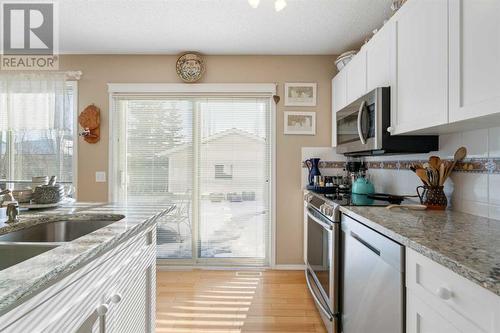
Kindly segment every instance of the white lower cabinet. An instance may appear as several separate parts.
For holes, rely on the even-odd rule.
[[[407,333],[442,333],[446,332],[481,333],[500,333],[500,297],[457,274],[426,257],[412,250],[407,248],[406,253],[407,323]]]
[[[68,332],[86,333],[90,332],[103,333],[144,333],[154,332],[155,310],[155,238],[155,229],[152,228],[131,238],[43,291],[15,308],[0,318],[0,332]]]
[[[407,332],[420,333],[457,333],[462,332],[437,313],[433,308],[429,306],[421,300],[411,291],[407,293]]]

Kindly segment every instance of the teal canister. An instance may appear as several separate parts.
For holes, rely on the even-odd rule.
[[[352,194],[364,194],[362,195],[373,194],[375,191],[374,186],[369,180],[364,177],[358,177],[352,185],[352,189],[351,190]]]
[[[373,199],[368,197],[369,194],[374,194],[374,185],[367,179],[363,177],[358,177],[352,185],[352,189],[351,190],[352,194],[351,199],[353,204],[358,205],[369,205],[373,203]]]

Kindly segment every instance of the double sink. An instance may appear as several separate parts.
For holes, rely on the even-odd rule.
[[[58,215],[51,218],[50,222],[41,223],[5,234],[0,235],[0,271],[50,250],[66,242],[72,241],[124,218],[126,216],[115,214],[98,215],[96,214],[73,214],[71,215]]]

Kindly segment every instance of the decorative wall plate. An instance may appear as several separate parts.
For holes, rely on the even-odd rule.
[[[205,64],[203,58],[199,54],[190,52],[184,54],[179,57],[176,63],[176,71],[178,76],[185,82],[191,83],[197,81],[201,78],[205,71]]]

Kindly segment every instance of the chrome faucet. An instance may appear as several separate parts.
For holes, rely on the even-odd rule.
[[[19,211],[19,206],[17,202],[12,202],[7,205],[6,214],[8,218],[9,219],[5,222],[8,224],[11,224],[19,222],[19,217],[18,219]]]

